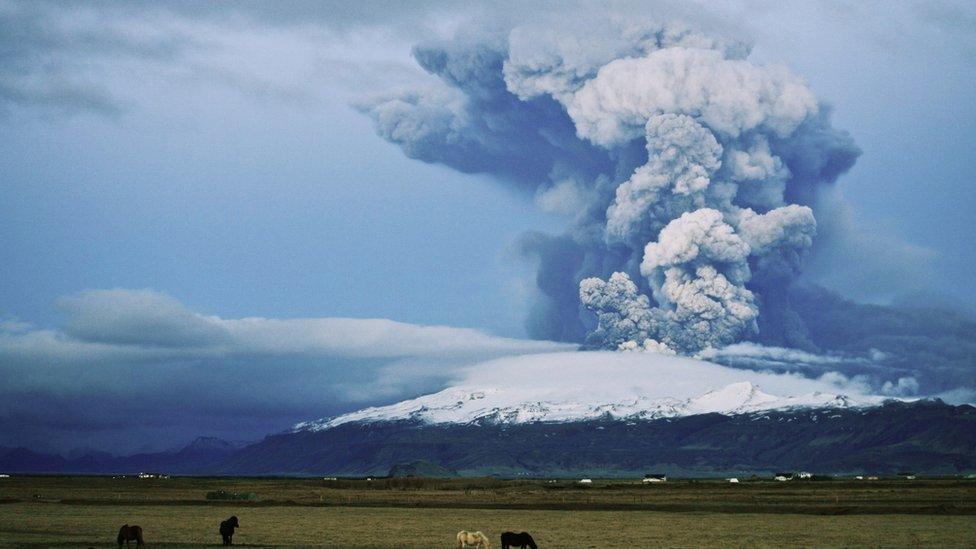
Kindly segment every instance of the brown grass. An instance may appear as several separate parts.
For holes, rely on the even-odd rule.
[[[670,482],[665,485],[614,484],[597,481],[594,488],[580,489],[567,482],[562,489],[538,482],[466,481],[455,484],[409,488],[360,483],[328,488],[328,481],[299,479],[178,479],[44,478],[9,478],[0,483],[0,499],[14,502],[0,505],[0,545],[112,547],[116,531],[124,522],[143,526],[149,546],[184,546],[219,545],[218,523],[232,514],[240,516],[242,527],[234,541],[247,545],[313,545],[329,547],[450,547],[458,529],[481,530],[490,535],[496,549],[501,531],[530,531],[541,547],[684,547],[716,545],[750,547],[805,546],[906,546],[971,547],[976,545],[976,483],[969,481],[755,483],[733,486],[719,482]],[[219,489],[257,494],[258,502],[207,502],[205,493]],[[641,510],[641,506],[682,506],[681,511]],[[575,505],[575,510],[546,509],[554,505]]]

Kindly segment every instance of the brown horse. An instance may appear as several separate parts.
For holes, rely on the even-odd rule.
[[[129,547],[129,542],[133,540],[137,541],[137,547],[141,547],[145,545],[142,528],[136,525],[131,526],[127,524],[120,528],[117,538],[118,546],[121,548],[125,542],[126,547]]]

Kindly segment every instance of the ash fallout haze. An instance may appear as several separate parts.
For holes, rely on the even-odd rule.
[[[215,436],[242,445],[282,431],[312,436],[341,425],[399,420],[457,424],[589,421],[597,417],[656,418],[822,407],[871,408],[928,398],[955,405],[976,403],[976,237],[971,218],[976,208],[976,9],[971,2],[518,2],[57,3],[0,1],[0,446],[77,456],[99,451],[122,455],[179,448],[198,436]]]

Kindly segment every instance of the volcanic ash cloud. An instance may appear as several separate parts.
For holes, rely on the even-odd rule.
[[[535,193],[543,207],[571,214],[572,222],[564,235],[526,235],[521,249],[538,263],[538,300],[529,322],[531,336],[584,342],[591,347],[614,349],[653,349],[690,354],[757,336],[763,313],[779,319],[790,308],[783,291],[798,275],[804,254],[816,237],[817,192],[851,167],[860,152],[847,134],[830,126],[829,109],[819,103],[803,79],[781,65],[764,66],[749,61],[749,45],[674,25],[609,19],[584,26],[559,22],[523,26],[492,34],[462,33],[454,40],[415,47],[414,56],[423,68],[440,79],[440,86],[398,92],[364,102],[360,108],[374,119],[378,134],[402,147],[407,156],[469,172],[489,173]]]

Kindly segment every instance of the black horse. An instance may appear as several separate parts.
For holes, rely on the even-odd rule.
[[[513,532],[504,532],[501,536],[502,549],[508,549],[511,547],[518,547],[521,549],[526,549],[526,547],[533,549],[537,549],[537,546],[531,535],[526,532],[522,532],[517,534]]]
[[[232,537],[234,534],[235,528],[240,528],[237,516],[232,516],[228,519],[221,522],[219,530],[223,540],[223,545],[232,545]]]
[[[117,539],[118,546],[121,548],[124,544],[128,547],[130,541],[136,541],[139,548],[145,545],[143,537],[142,527],[135,525],[131,526],[127,524],[121,527],[118,534]]]

